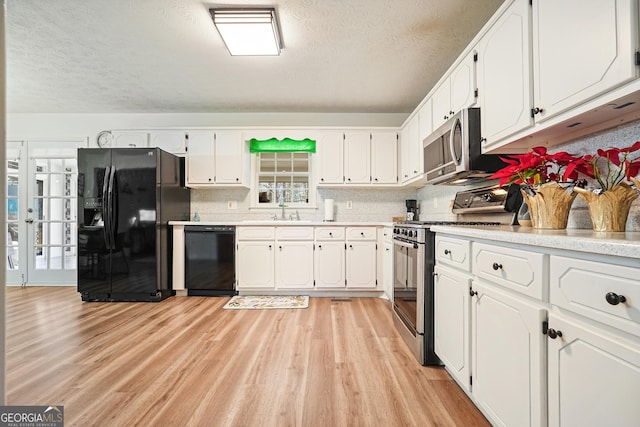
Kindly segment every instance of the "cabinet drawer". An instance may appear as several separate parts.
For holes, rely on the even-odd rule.
[[[310,226],[287,226],[283,227],[276,227],[276,238],[279,240],[313,240],[314,234],[314,227]]]
[[[258,226],[256,227],[237,227],[237,236],[238,240],[275,240],[275,227],[268,227]]]
[[[377,238],[376,227],[346,227],[346,236],[347,240],[376,240]]]
[[[548,280],[547,276],[548,268],[548,259],[545,254],[473,242],[472,247],[472,272],[477,276],[528,296],[544,301],[548,300]]]
[[[443,237],[436,235],[435,244],[435,254],[436,262],[454,266],[465,271],[470,271],[470,253],[471,241],[455,238]]]
[[[550,302],[557,306],[635,335],[640,337],[640,268],[636,268],[594,261],[590,261],[560,256],[551,256],[550,263]]]
[[[315,240],[343,240],[345,235],[345,231],[344,227],[317,227],[315,230]]]

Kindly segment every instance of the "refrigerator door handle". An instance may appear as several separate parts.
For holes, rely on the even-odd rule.
[[[112,166],[110,175],[109,180],[109,186],[108,190],[109,198],[109,214],[108,212],[109,219],[109,223],[110,249],[115,250],[115,227],[114,229],[115,220],[114,216],[115,208],[114,185],[116,169],[115,166]]]
[[[110,230],[109,211],[109,204],[110,206],[108,188],[109,184],[109,180],[111,172],[111,166],[106,166],[103,182],[102,193],[102,201],[103,229],[103,234],[106,250],[110,249],[111,245],[110,238],[111,234]]]

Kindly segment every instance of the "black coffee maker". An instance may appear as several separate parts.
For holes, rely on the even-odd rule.
[[[415,220],[415,221],[419,220],[419,212],[418,201],[414,199],[407,199],[405,202],[407,211],[406,218],[408,221]]]

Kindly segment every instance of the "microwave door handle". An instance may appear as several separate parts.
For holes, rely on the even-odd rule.
[[[455,137],[456,129],[460,123],[460,119],[456,118],[453,122],[450,129],[449,138],[449,145],[452,162],[456,165],[460,164],[459,156],[457,154],[455,150]]]

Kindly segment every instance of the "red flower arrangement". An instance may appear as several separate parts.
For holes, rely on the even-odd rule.
[[[545,147],[534,147],[529,153],[500,157],[508,165],[494,174],[489,179],[500,179],[500,186],[508,183],[523,184],[530,188],[534,186],[548,182],[572,182],[581,187],[587,183],[577,178],[581,174],[593,179],[599,184],[601,192],[607,191],[625,180],[629,180],[640,173],[640,153],[634,158],[632,153],[640,152],[640,140],[628,147],[618,148],[598,149],[595,155],[585,155],[580,157],[564,152],[549,154]]]
[[[576,170],[597,181],[600,187],[603,192],[611,189],[625,180],[630,180],[640,173],[640,154],[634,158],[631,157],[632,153],[640,151],[640,140],[628,147],[620,148],[597,149],[597,155],[586,155],[581,158],[579,162],[569,164],[566,169],[567,173],[572,173]]]
[[[507,165],[507,166],[493,174],[490,179],[500,179],[500,186],[510,183],[521,184],[525,184],[530,187],[549,182],[558,182],[577,181],[579,172],[587,172],[587,163],[584,159],[565,152],[558,152],[550,155],[545,147],[534,147],[531,152],[523,154],[500,157]]]

